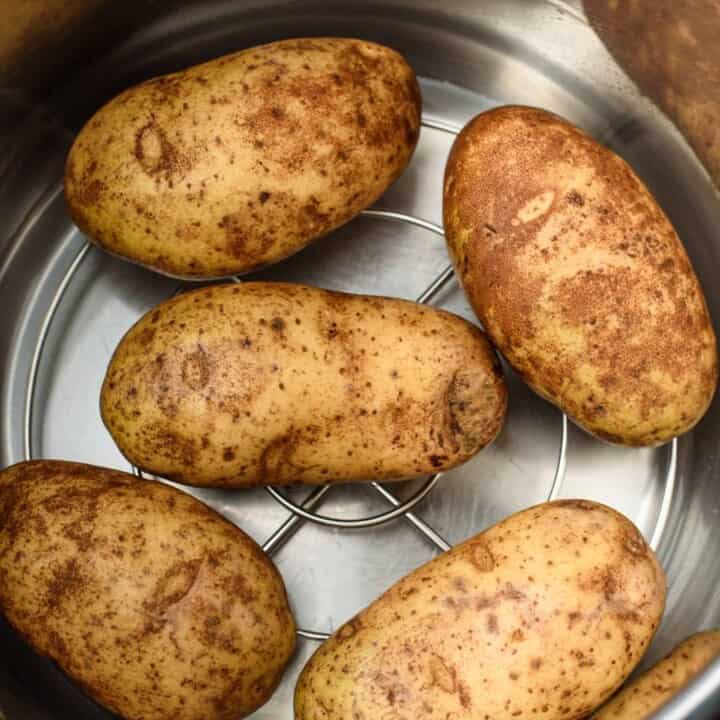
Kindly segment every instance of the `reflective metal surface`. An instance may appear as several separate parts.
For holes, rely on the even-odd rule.
[[[66,216],[60,182],[65,151],[79,125],[101,103],[132,82],[237,49],[286,36],[320,34],[353,35],[385,42],[403,51],[422,77],[425,125],[412,165],[372,210],[292,259],[255,275],[351,291],[415,298],[433,286],[432,303],[474,319],[454,279],[435,287],[449,261],[439,231],[443,167],[455,131],[477,112],[501,103],[526,103],[559,111],[630,160],[673,220],[699,272],[716,325],[720,327],[720,288],[715,277],[720,259],[720,203],[706,173],[676,130],[624,75],[576,3],[509,0],[437,3],[425,0],[374,3],[250,2],[124,3],[149,9],[136,30],[101,60],[70,72],[39,104],[13,89],[0,97],[0,197],[0,463],[4,466],[28,456],[73,459],[130,470],[100,422],[97,396],[113,348],[130,325],[151,306],[181,289],[179,283],[110,257],[88,244]],[[655,450],[616,449],[587,437],[510,373],[510,404],[507,424],[498,440],[470,463],[439,478],[410,513],[362,527],[344,527],[358,519],[391,512],[419,491],[423,481],[390,485],[338,486],[329,491],[291,490],[286,497],[310,513],[352,521],[325,523],[300,518],[262,489],[247,491],[191,490],[265,545],[283,573],[303,637],[281,688],[253,717],[291,719],[294,679],[319,639],[375,598],[394,581],[440,551],[517,510],[552,497],[584,497],[606,502],[630,516],[657,549],[670,580],[667,615],[645,662],[652,662],[693,631],[720,624],[720,495],[718,491],[720,412],[717,401],[699,428],[673,445]],[[109,717],[44,660],[36,657],[5,625],[0,625],[0,711],[10,720]],[[715,667],[660,717],[668,718],[720,716],[720,671]]]

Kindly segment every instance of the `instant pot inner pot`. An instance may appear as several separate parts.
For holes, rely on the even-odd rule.
[[[373,209],[293,258],[251,277],[303,282],[333,289],[425,300],[475,320],[448,266],[441,226],[441,187],[445,160],[456,133],[475,113],[510,102],[540,106],[564,115],[626,158],[651,188],[683,239],[703,284],[716,327],[720,327],[720,287],[713,276],[720,257],[720,204],[708,177],[676,130],[625,78],[575,5],[518,1],[437,4],[387,1],[383,3],[138,3],[147,13],[111,53],[62,76],[43,102],[18,111],[0,170],[0,195],[9,236],[0,260],[0,453],[3,466],[31,456],[77,460],[130,470],[101,423],[98,407],[99,386],[114,347],[131,324],[156,303],[189,286],[112,258],[89,245],[65,212],[61,185],[63,158],[74,133],[97,107],[129,84],[238,49],[285,37],[322,34],[363,37],[401,49],[420,75],[424,104],[422,137],[410,167]],[[588,437],[509,372],[510,402],[507,424],[496,442],[468,464],[437,479],[385,485],[337,486],[323,494],[300,488],[274,498],[266,490],[234,491],[188,489],[231,519],[271,551],[285,579],[302,634],[293,663],[271,701],[253,716],[259,719],[292,718],[292,693],[297,674],[321,638],[370,602],[395,581],[440,551],[522,508],[556,497],[583,497],[607,503],[631,517],[657,551],[670,579],[666,617],[644,664],[652,662],[693,631],[720,624],[720,534],[717,530],[720,502],[715,484],[719,423],[717,401],[695,432],[657,450],[610,447]],[[0,706],[9,720],[111,717],[72,686],[51,663],[38,657],[4,623],[0,628]],[[288,504],[305,505],[311,518],[294,518]],[[407,501],[405,514],[393,510]]]

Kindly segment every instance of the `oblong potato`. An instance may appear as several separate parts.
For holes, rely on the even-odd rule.
[[[256,47],[143,83],[126,91],[101,108],[80,132],[67,158],[65,192],[72,219],[93,241],[110,252],[168,275],[197,279],[242,273],[281,260],[347,221],[376,200],[406,167],[419,137],[421,98],[415,74],[400,54],[386,47],[362,40],[339,38],[290,39]]]
[[[593,720],[647,720],[708,665],[713,660],[720,655],[720,631],[715,630],[694,634],[681,643],[666,657],[624,688],[608,703],[592,716]]]
[[[448,469],[470,458],[498,435],[506,410],[506,389],[498,359],[482,332],[459,316],[402,300],[345,294],[285,283],[245,283],[214,286],[190,292],[164,303],[144,316],[124,337],[110,362],[101,393],[101,416],[123,454],[136,466],[178,481],[198,485],[238,486],[402,478]]]
[[[294,648],[295,628],[282,579],[268,558],[246,534],[194,498],[162,483],[140,480],[126,473],[75,463],[55,461],[30,461],[0,471],[0,610],[38,652],[51,658],[95,700],[129,720],[222,720],[247,716],[270,697]]]
[[[537,716],[549,720],[576,720],[596,708],[615,691],[643,655],[658,625],[664,608],[665,577],[653,554],[633,524],[613,509],[588,501],[566,500],[539,505],[514,515],[429,562],[398,582],[375,602],[342,627],[316,651],[300,675],[295,694],[295,720],[416,720],[512,720]]]
[[[704,415],[716,390],[718,370],[716,341],[704,298],[683,246],[670,223],[644,185],[622,159],[561,118],[539,109],[505,106],[475,117],[458,136],[447,162],[444,191],[444,219],[448,245],[467,296],[493,342],[534,390],[561,408],[585,430],[608,441],[634,446],[655,446],[689,430]]]

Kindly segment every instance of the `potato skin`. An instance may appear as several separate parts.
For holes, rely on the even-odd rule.
[[[675,648],[669,655],[620,691],[612,700],[592,716],[593,720],[647,720],[697,675],[714,659],[720,655],[720,631],[706,631],[692,635]]]
[[[444,190],[444,219],[448,246],[466,294],[493,342],[535,391],[561,408],[582,428],[606,441],[633,446],[656,446],[691,429],[705,413],[716,390],[718,369],[716,340],[703,295],[684,249],[671,224],[634,172],[622,159],[561,118],[541,110],[523,107],[504,107],[477,116],[460,132],[447,163]]]
[[[295,720],[447,720],[502,720],[537,716],[549,720],[574,720],[585,716],[613,693],[641,658],[657,627],[664,608],[665,578],[653,554],[631,522],[608,507],[582,500],[565,500],[540,505],[514,515],[447,552],[408,575],[338,631],[319,648],[303,670],[295,692]]]
[[[295,628],[282,580],[270,560],[246,534],[191,496],[160,483],[141,480],[125,473],[76,463],[53,461],[22,462],[0,472],[0,607],[9,621],[38,652],[51,658],[95,700],[128,720],[233,720],[247,716],[270,697],[294,648]]]
[[[132,87],[101,108],[79,134],[66,162],[65,194],[72,219],[93,241],[110,252],[163,273],[186,278],[210,278],[242,273],[282,260],[347,221],[374,202],[400,174],[409,161],[419,136],[421,99],[415,74],[400,54],[386,47],[362,40],[339,38],[315,38],[278,41],[227,56]]]
[[[507,392],[498,359],[482,331],[455,315],[407,301],[331,292],[301,285],[262,282],[220,285],[192,291],[162,304],[144,316],[124,337],[110,362],[101,393],[101,415],[122,453],[134,464],[167,478],[195,485],[237,486],[395,479],[448,469],[470,458],[498,434],[504,418]]]

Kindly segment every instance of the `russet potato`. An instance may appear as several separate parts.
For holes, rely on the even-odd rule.
[[[516,514],[445,553],[408,575],[345,625],[317,650],[302,672],[295,691],[295,720],[512,720],[538,717],[547,720],[579,720],[609,698],[634,668],[650,643],[664,609],[665,577],[652,552],[630,520],[604,505],[580,500],[563,500],[540,505]]]
[[[403,300],[345,294],[294,284],[262,282],[218,285],[185,293],[160,305],[140,319],[119,344],[108,367],[101,394],[101,417],[124,455],[137,466],[173,480],[198,485],[233,486],[399,479],[449,469],[471,457],[496,437],[504,419],[507,393],[499,361],[484,334],[469,322],[450,313]]]
[[[312,38],[280,41],[238,52],[185,70],[149,80],[120,94],[99,110],[79,133],[66,162],[65,193],[72,219],[94,242],[112,253],[168,275],[190,278],[210,278],[242,273],[282,260],[345,222],[375,201],[401,173],[411,157],[419,136],[421,100],[415,74],[399,53],[372,42],[344,38]]]
[[[33,460],[0,471],[0,611],[37,652],[52,659],[93,699],[128,720],[237,720],[250,714],[271,697],[295,646],[295,627],[281,577],[263,551],[243,532],[190,495],[163,484],[139,479],[126,473],[70,462]]]
[[[449,249],[467,296],[493,343],[534,390],[561,408],[581,427],[606,441],[633,446],[657,446],[691,429],[705,413],[716,390],[718,369],[716,341],[703,294],[682,243],[662,210],[636,174],[621,158],[560,117],[542,110],[524,107],[503,107],[479,115],[460,132],[447,162],[444,189],[444,221]]]
[[[720,631],[714,630],[696,633],[678,645],[669,655],[626,686],[607,704],[592,716],[592,720],[648,720],[677,693],[681,690],[712,661],[720,655]]]

